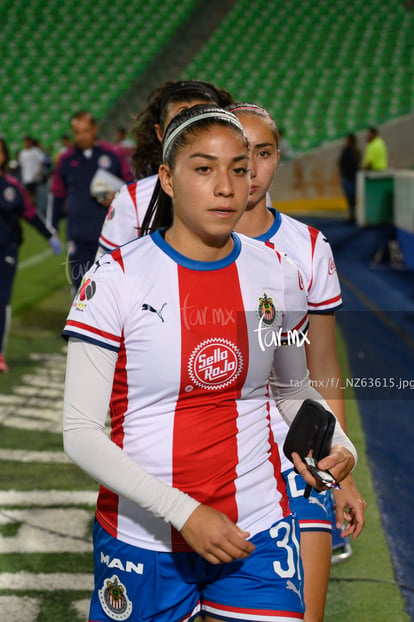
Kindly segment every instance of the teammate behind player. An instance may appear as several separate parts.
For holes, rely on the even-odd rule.
[[[267,328],[285,336],[291,329],[303,330],[307,324],[306,299],[293,263],[262,243],[231,233],[246,204],[250,188],[247,138],[236,116],[226,111],[204,105],[181,111],[168,127],[163,141],[163,163],[159,170],[162,187],[156,205],[167,228],[134,240],[106,256],[91,269],[71,308],[64,332],[69,340],[64,407],[64,440],[66,453],[101,484],[94,531],[95,581],[89,620],[106,622],[122,615],[124,619],[193,620],[201,610],[207,621],[247,618],[253,621],[303,619],[301,566],[294,517],[290,514],[284,483],[276,463],[277,450],[268,422],[269,395],[268,380],[272,365],[278,374],[277,397],[282,412],[291,421],[301,400],[320,397],[309,384],[303,347],[296,344],[261,349],[257,331],[260,321],[260,298],[267,295]],[[337,423],[331,455],[319,462],[320,469],[329,468],[339,480],[347,475],[355,462],[355,450]],[[112,438],[105,434],[105,421],[109,403],[111,408]],[[301,473],[308,470],[296,454],[294,463]],[[318,484],[307,471],[304,476],[313,486]]]
[[[132,158],[132,163],[137,182],[125,186],[114,200],[103,225],[99,241],[98,256],[119,246],[124,243],[137,237],[144,216],[158,177],[158,169],[161,163],[161,143],[165,129],[172,118],[183,108],[197,104],[208,103],[223,107],[234,101],[229,92],[210,83],[197,80],[174,81],[165,82],[154,90],[148,97],[146,108],[137,115],[135,128],[132,133],[136,143],[136,148]]]
[[[10,323],[11,313],[10,303],[14,278],[16,273],[19,247],[22,242],[22,233],[20,220],[24,219],[49,241],[50,246],[55,254],[60,254],[60,244],[54,229],[46,225],[38,214],[26,191],[20,182],[14,177],[8,174],[9,152],[6,140],[0,137],[0,372],[8,372],[8,367],[4,358],[8,329]]]
[[[267,206],[267,196],[276,172],[279,158],[277,126],[267,111],[256,105],[248,103],[237,103],[228,107],[240,120],[246,132],[250,145],[251,188],[246,210],[236,226],[236,231],[263,241],[271,241],[279,251],[286,252],[300,269],[304,280],[309,316],[309,328],[307,336],[310,343],[306,343],[306,355],[310,376],[316,383],[319,392],[325,398],[345,430],[346,422],[341,375],[336,351],[335,310],[342,306],[340,287],[330,246],[321,232]],[[302,477],[294,472],[291,463],[284,459],[282,468],[288,487],[290,505],[299,520],[301,539],[301,551],[305,580],[304,586],[306,609],[305,622],[322,622],[323,618],[331,563],[332,506],[329,492],[319,494],[312,492],[308,500],[304,498],[305,483]],[[358,537],[364,525],[364,513],[366,506],[351,475],[341,484],[343,491],[335,491],[336,503],[336,521],[341,527],[345,519],[348,523],[342,535]],[[288,428],[277,415],[272,413],[271,419],[276,440],[282,447]],[[345,507],[349,510],[349,514],[344,514]]]

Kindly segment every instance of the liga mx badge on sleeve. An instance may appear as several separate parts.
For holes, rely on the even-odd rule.
[[[111,619],[119,621],[124,621],[128,619],[132,612],[132,603],[128,598],[125,586],[121,583],[116,575],[114,575],[109,579],[105,579],[103,587],[99,591],[99,599],[103,610]]]

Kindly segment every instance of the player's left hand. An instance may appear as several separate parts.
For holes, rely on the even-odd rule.
[[[356,539],[360,534],[365,524],[365,519],[364,515],[367,507],[367,503],[361,495],[350,473],[341,483],[342,490],[334,490],[336,510],[336,525],[339,530],[345,521],[346,523],[345,527],[341,534],[342,537],[352,536],[352,539]]]
[[[60,254],[62,250],[62,246],[60,241],[57,235],[53,234],[49,239],[48,241],[50,246],[52,250],[55,255],[59,255]]]
[[[351,471],[355,463],[354,457],[348,449],[341,445],[336,445],[331,450],[329,455],[319,461],[317,465],[320,470],[329,470],[333,477],[339,482],[343,480]],[[292,460],[297,471],[304,479],[305,481],[317,490],[321,491],[327,488],[322,482],[311,474],[307,466],[295,451],[292,455]]]

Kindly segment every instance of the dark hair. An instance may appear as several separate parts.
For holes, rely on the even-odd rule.
[[[372,133],[372,134],[376,136],[377,134],[378,136],[378,129],[375,127],[372,126],[368,128],[368,131]]]
[[[237,116],[241,114],[245,114],[258,117],[264,119],[268,121],[273,135],[276,143],[276,147],[279,148],[280,135],[276,123],[268,111],[264,108],[256,104],[249,103],[245,102],[237,102],[228,106],[225,108]]]
[[[131,133],[135,140],[136,148],[131,158],[135,176],[139,179],[157,173],[162,160],[161,146],[154,129],[154,125],[159,124],[163,131],[169,105],[178,102],[189,103],[198,100],[224,107],[234,100],[229,92],[210,83],[197,80],[187,80],[185,81],[167,81],[150,93],[147,99],[147,107],[136,116],[136,123]]]
[[[95,118],[89,111],[85,110],[80,110],[71,115],[70,124],[75,120],[86,118],[89,120],[92,125],[96,125],[97,122]]]
[[[347,141],[350,147],[355,150],[356,148],[357,150],[357,139],[355,134],[351,132],[352,133],[348,133],[347,137]]]
[[[3,173],[7,172],[10,159],[10,154],[8,146],[6,140],[2,137],[0,137],[0,143],[2,147],[5,159],[3,163],[1,165],[0,169]]]
[[[177,154],[188,142],[188,136],[197,136],[201,132],[215,126],[229,127],[239,132],[240,136],[245,142],[246,148],[248,148],[248,141],[240,122],[230,111],[205,104],[199,104],[181,111],[171,120],[164,134],[163,145],[164,155],[163,162],[173,170]],[[162,227],[170,227],[173,220],[173,214],[171,197],[164,192],[158,179],[142,224],[140,235],[146,235]]]

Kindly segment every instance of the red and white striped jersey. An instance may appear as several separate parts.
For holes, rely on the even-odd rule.
[[[269,246],[242,236],[234,235],[234,248],[226,258],[216,262],[197,262],[182,256],[167,244],[158,230],[152,235],[131,242],[103,257],[87,273],[69,314],[63,333],[118,352],[110,406],[112,441],[150,473],[202,502],[223,512],[252,535],[266,529],[289,512],[285,485],[280,475],[280,459],[270,426],[270,402],[268,380],[273,363],[297,345],[280,346],[283,340],[307,327],[306,296],[297,266]],[[169,525],[135,504],[101,486],[96,516],[104,528],[120,540],[140,547],[163,551],[189,550],[180,534]]]

